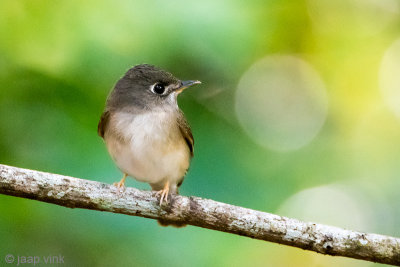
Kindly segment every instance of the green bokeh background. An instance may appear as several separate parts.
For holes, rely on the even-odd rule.
[[[110,183],[119,180],[121,175],[111,160],[101,139],[96,135],[97,124],[109,91],[126,70],[135,64],[150,63],[165,68],[180,78],[201,80],[203,84],[185,92],[178,100],[190,123],[195,137],[195,155],[190,170],[180,191],[184,195],[193,195],[296,218],[400,237],[400,119],[385,100],[381,90],[382,62],[385,53],[400,36],[400,2],[396,0],[341,1],[240,1],[208,0],[193,2],[175,0],[169,1],[82,1],[40,0],[34,1],[0,0],[0,163]],[[154,220],[85,210],[74,210],[39,202],[0,195],[0,266],[5,265],[4,256],[8,254],[30,256],[64,255],[65,266],[367,266],[375,264],[354,260],[320,255],[302,250],[190,226],[180,229],[159,227]],[[282,152],[258,145],[239,123],[235,112],[235,92],[242,76],[251,65],[264,57],[277,54],[296,56],[311,65],[325,83],[328,100],[327,114],[323,126],[312,141],[298,149]],[[126,185],[146,189],[150,187],[130,179]],[[393,80],[394,85],[400,90],[400,81]]]

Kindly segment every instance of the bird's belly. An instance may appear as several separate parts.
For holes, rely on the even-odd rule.
[[[122,146],[110,152],[118,167],[124,172],[140,181],[150,183],[158,183],[164,180],[168,180],[171,182],[178,182],[184,175],[189,166],[189,157],[187,150],[184,146],[177,147],[172,151],[167,152],[158,145],[150,146],[145,147],[133,145]]]
[[[171,130],[153,129],[148,129],[141,127],[139,132],[137,128],[128,139],[123,141],[113,136],[108,136],[107,145],[109,152],[119,169],[130,176],[135,178],[140,181],[155,184],[168,180],[172,183],[178,183],[185,174],[189,166],[190,160],[190,152],[188,147],[183,138],[177,134],[172,134]],[[160,133],[155,135],[155,132]]]

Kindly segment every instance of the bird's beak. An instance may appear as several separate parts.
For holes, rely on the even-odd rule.
[[[185,89],[189,87],[197,84],[201,84],[201,82],[197,80],[188,80],[186,81],[181,81],[181,83],[180,88],[179,86],[176,90],[176,92],[179,94]]]

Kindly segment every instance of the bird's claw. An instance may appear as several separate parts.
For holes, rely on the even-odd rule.
[[[165,189],[158,191],[156,194],[156,196],[160,196],[160,200],[159,205],[161,206],[164,201],[166,202],[164,203],[168,203],[168,197],[169,189]]]
[[[113,183],[113,185],[117,188],[119,192],[125,191],[125,182],[127,175],[128,174],[124,174],[123,178],[118,182]]]
[[[116,182],[112,184],[120,190],[125,190],[125,187],[124,182],[120,181],[121,182]]]
[[[167,182],[163,189],[159,191],[157,191],[156,196],[160,196],[160,200],[159,205],[161,206],[164,201],[164,199],[167,204],[168,202],[169,186],[169,182]]]

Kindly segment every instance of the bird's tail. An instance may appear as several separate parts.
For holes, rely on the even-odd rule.
[[[158,223],[159,225],[164,227],[171,226],[178,228],[181,228],[186,226],[188,224],[182,223],[172,222],[160,219],[158,219]]]

